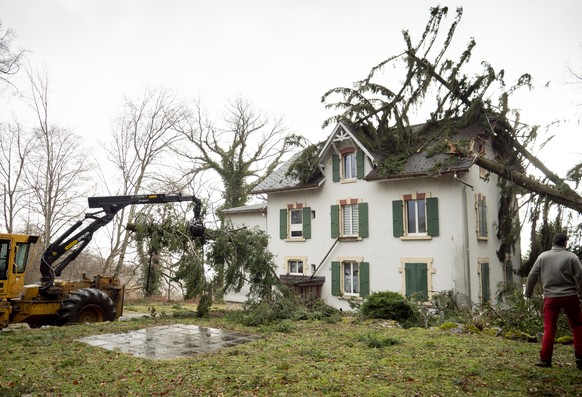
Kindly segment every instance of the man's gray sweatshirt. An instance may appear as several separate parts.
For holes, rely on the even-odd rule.
[[[533,289],[539,278],[541,280],[542,292],[544,297],[549,298],[576,295],[582,295],[582,265],[579,259],[574,253],[567,251],[562,247],[554,245],[551,250],[546,251],[539,255],[532,268],[528,276],[526,284],[525,295],[528,298],[532,297]]]

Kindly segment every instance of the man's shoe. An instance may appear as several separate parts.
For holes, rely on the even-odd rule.
[[[552,366],[551,362],[543,361],[542,362],[541,360],[536,363],[535,362],[535,366],[544,368],[548,368]]]

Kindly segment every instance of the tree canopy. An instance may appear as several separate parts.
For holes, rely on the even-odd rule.
[[[462,18],[463,8],[457,8],[453,20],[447,28],[444,22],[449,12],[447,7],[430,8],[430,16],[420,38],[415,42],[407,30],[403,32],[404,46],[402,51],[385,59],[371,69],[366,77],[354,83],[353,87],[336,87],[323,94],[322,101],[328,109],[335,111],[336,115],[325,121],[324,126],[343,120],[348,121],[358,129],[359,138],[375,151],[389,158],[412,154],[426,143],[426,129],[418,128],[412,121],[424,116],[426,126],[439,132],[433,139],[447,140],[449,131],[477,122],[490,134],[499,157],[493,160],[468,145],[456,145],[457,155],[473,158],[474,163],[501,177],[505,188],[499,220],[498,236],[510,245],[519,235],[511,226],[504,227],[502,220],[511,212],[507,198],[518,192],[527,192],[535,210],[545,200],[582,213],[582,197],[569,183],[578,188],[581,178],[582,163],[574,164],[566,176],[561,177],[547,167],[541,159],[533,155],[533,148],[538,147],[538,126],[530,126],[521,121],[519,112],[510,106],[510,99],[517,90],[531,88],[532,76],[525,72],[512,84],[505,83],[505,70],[497,70],[487,62],[481,62],[481,71],[475,73],[470,61],[476,41],[471,39],[462,53],[456,59],[445,56],[451,45],[456,29]],[[401,71],[399,82],[388,85],[383,82],[384,70]],[[502,258],[507,245],[497,253]],[[381,173],[384,164],[378,164]],[[419,108],[425,113],[419,115]]]

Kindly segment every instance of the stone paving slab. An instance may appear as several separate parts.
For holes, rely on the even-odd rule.
[[[232,347],[259,339],[257,336],[213,328],[192,325],[176,324],[177,325],[158,326],[125,333],[96,335],[83,338],[78,340],[90,345],[131,354],[138,357],[157,359],[166,359],[181,358],[203,353],[208,353],[223,348]]]

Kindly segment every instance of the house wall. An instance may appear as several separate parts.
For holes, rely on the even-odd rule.
[[[316,276],[323,276],[327,279],[322,287],[321,296],[327,303],[344,310],[351,310],[347,297],[332,295],[332,262],[349,259],[369,263],[369,292],[393,291],[405,294],[405,263],[425,262],[428,266],[429,294],[453,290],[463,303],[479,304],[484,293],[482,286],[489,285],[488,295],[493,301],[499,283],[505,280],[504,262],[497,258],[496,251],[501,243],[496,236],[498,223],[499,195],[496,175],[485,178],[477,166],[473,166],[469,171],[455,175],[374,181],[356,180],[333,182],[331,155],[324,164],[325,182],[316,189],[292,190],[268,194],[267,215],[264,219],[247,218],[245,222],[263,227],[270,236],[269,244],[278,266],[278,275],[287,274],[287,263],[289,259],[300,259],[304,261],[304,275],[313,275],[312,269],[317,267]],[[403,195],[422,193],[438,198],[439,236],[420,238],[394,237],[392,201],[403,199]],[[352,198],[368,204],[368,237],[347,241],[341,240],[334,245],[336,240],[331,234],[331,206]],[[311,239],[280,239],[280,209],[309,207],[311,211]],[[479,194],[487,199],[487,238],[478,239],[476,198]],[[482,263],[488,264],[488,283],[484,283],[481,277]],[[518,246],[515,257],[511,258],[515,270],[519,265],[520,255]],[[371,165],[365,162],[365,174],[371,171]],[[235,222],[243,222],[243,217],[237,218]]]
[[[311,275],[310,265],[319,266],[316,276],[326,276],[322,291],[322,298],[336,307],[349,310],[348,300],[331,295],[331,262],[349,257],[370,263],[370,292],[389,290],[404,293],[403,263],[426,260],[430,262],[433,271],[430,282],[432,291],[453,290],[475,303],[480,303],[480,262],[489,262],[490,294],[494,298],[497,284],[504,279],[503,264],[498,261],[495,251],[500,246],[495,231],[498,204],[496,178],[484,179],[480,177],[478,167],[473,167],[470,172],[457,177],[467,184],[473,186],[473,190],[450,175],[399,180],[379,181],[368,182],[361,180],[344,183],[331,181],[331,159],[325,166],[326,181],[319,189],[276,193],[269,194],[268,203],[267,232],[271,235],[270,245],[278,263],[280,274],[285,274],[287,259],[297,257],[305,258],[307,275]],[[392,226],[392,201],[402,199],[402,195],[421,191],[439,199],[439,236],[418,240],[393,237]],[[339,241],[328,257],[323,259],[334,243],[330,230],[331,219],[330,208],[340,200],[354,198],[369,203],[369,237],[354,241]],[[283,240],[279,238],[279,210],[298,203],[310,207],[315,216],[311,221],[312,238],[299,241]],[[488,240],[477,240],[476,222],[475,195],[479,192],[487,198],[487,214]],[[466,213],[463,212],[465,198],[466,202]]]

